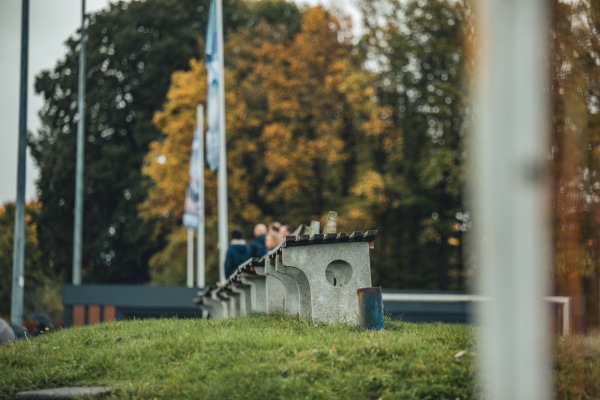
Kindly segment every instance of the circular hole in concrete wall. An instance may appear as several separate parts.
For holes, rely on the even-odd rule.
[[[341,260],[333,260],[327,267],[325,271],[326,278],[329,283],[336,287],[343,286],[349,283],[352,277],[352,273],[353,273],[351,265],[345,261]]]

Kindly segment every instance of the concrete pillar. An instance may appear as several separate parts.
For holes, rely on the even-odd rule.
[[[282,262],[286,267],[293,267],[301,271],[307,279],[310,292],[312,321],[316,323],[358,323],[358,312],[357,289],[371,286],[369,243],[365,241],[358,241],[354,242],[314,244],[286,247],[282,248]]]
[[[305,318],[312,319],[312,307],[311,303],[312,301],[310,284],[306,275],[302,270],[292,266],[284,266],[279,255],[276,260],[276,270],[280,273],[290,277],[293,283],[292,287],[293,289],[297,288],[298,292],[299,310],[298,314]]]
[[[231,282],[231,290],[239,296],[239,309],[240,311],[239,316],[245,316],[249,314],[252,310],[251,305],[251,286],[244,283],[240,281],[241,282]]]
[[[265,267],[268,277],[267,285],[268,297],[269,300],[279,303],[275,305],[275,308],[279,306],[281,300],[281,291],[280,287],[283,287],[283,311],[288,314],[293,315],[300,315],[300,303],[298,286],[292,277],[291,277],[276,270],[276,258],[266,259]],[[269,312],[276,311],[269,309]]]
[[[251,300],[251,307],[252,312],[267,313],[266,292],[266,276],[262,276],[257,274],[244,273],[241,278],[244,283],[250,286]]]

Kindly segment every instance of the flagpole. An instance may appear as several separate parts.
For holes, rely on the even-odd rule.
[[[24,296],[25,244],[25,202],[26,158],[27,112],[27,84],[28,62],[29,22],[29,0],[22,0],[21,42],[20,92],[19,117],[18,163],[17,180],[17,197],[15,213],[13,257],[13,268],[11,302],[11,322],[20,327],[22,323]]]
[[[85,115],[85,37],[86,33],[85,28],[85,0],[82,0],[81,13],[81,32],[79,62],[78,87],[78,115],[77,134],[76,157],[75,196],[74,219],[73,252],[72,277],[72,285],[81,285],[82,234],[83,206],[84,143]]]
[[[203,288],[205,285],[205,234],[204,189],[204,122],[203,118],[204,108],[200,103],[197,108],[197,126],[199,139],[198,143],[199,145],[198,154],[199,160],[198,164],[199,196],[199,219],[197,241],[197,287]]]
[[[224,267],[228,241],[228,212],[227,189],[227,174],[226,141],[225,108],[224,56],[223,19],[222,0],[216,0],[216,20],[217,44],[220,51],[218,55],[219,69],[219,83],[218,87],[219,107],[219,125],[220,129],[219,142],[219,148],[218,189],[218,237],[219,259],[219,275],[221,283],[226,281]]]
[[[193,244],[194,246],[193,237],[193,229],[188,228],[187,231],[187,287],[192,288],[193,286]]]

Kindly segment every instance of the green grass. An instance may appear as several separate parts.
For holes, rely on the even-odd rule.
[[[0,399],[10,399],[19,391],[67,386],[111,386],[113,398],[208,399],[481,399],[476,383],[475,329],[468,326],[440,324],[415,324],[386,320],[386,330],[377,332],[342,325],[314,326],[301,319],[281,316],[254,315],[250,317],[225,320],[177,320],[173,319],[126,321],[63,330],[0,347]],[[557,338],[555,364],[555,388],[559,399],[600,399],[600,338],[575,337]]]
[[[592,336],[584,336],[576,335],[569,337],[558,337],[555,342],[554,373],[555,389],[557,393],[557,398],[562,399],[576,399],[595,400],[600,399],[600,336],[596,335]]]
[[[298,318],[256,315],[251,317],[223,320],[175,320],[171,319],[127,321],[63,330],[0,347],[0,398],[11,398],[19,391],[77,385],[109,385],[115,398],[208,399],[464,399],[473,397],[473,330],[467,326],[436,324],[414,324],[386,321],[386,330],[377,332],[342,325],[314,326]]]

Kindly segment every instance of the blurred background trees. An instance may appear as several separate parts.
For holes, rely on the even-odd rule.
[[[368,59],[370,68],[377,72],[375,86],[382,106],[388,107],[393,128],[401,133],[402,142],[389,157],[379,157],[378,172],[384,177],[386,197],[390,200],[386,212],[378,221],[377,227],[380,231],[377,253],[382,285],[393,282],[392,287],[431,289],[465,289],[467,283],[462,253],[463,233],[469,228],[469,213],[465,209],[463,196],[465,151],[464,144],[465,124],[469,109],[467,101],[469,95],[463,73],[465,69],[465,43],[472,34],[467,2],[438,0],[402,2],[383,0],[361,2],[367,32],[360,44]]]
[[[366,36],[357,38],[348,19],[319,7],[300,9],[293,3],[280,0],[251,2],[225,1],[226,50],[225,54],[230,226],[242,226],[249,237],[253,224],[278,219],[293,226],[323,217],[328,210],[339,211],[341,230],[379,229],[373,260],[375,283],[394,288],[465,289],[461,255],[462,233],[469,218],[462,205],[463,126],[466,92],[461,80],[466,7],[460,2],[362,2]],[[184,245],[180,227],[196,104],[205,102],[206,84],[202,48],[209,0],[191,6],[182,0],[154,0],[145,2],[120,2],[90,17],[87,50],[87,91],[83,277],[86,282],[144,283],[148,281],[169,282],[167,270],[181,270],[185,258],[173,255]],[[80,41],[70,38],[66,57],[51,71],[44,71],[37,77],[36,88],[45,98],[42,130],[29,138],[32,152],[42,172],[38,184],[41,205],[39,226],[40,250],[50,269],[67,282],[70,278],[71,258],[77,59]],[[216,207],[216,184],[214,174],[205,172],[208,279],[216,270]]]
[[[282,19],[280,23],[260,24],[230,33],[226,44],[227,130],[230,224],[245,227],[249,236],[254,223],[278,219],[295,226],[313,219],[322,220],[329,209],[340,212],[340,230],[376,229],[380,231],[372,260],[375,283],[391,288],[464,289],[466,284],[462,259],[462,234],[468,225],[468,214],[462,205],[464,116],[466,112],[466,85],[462,83],[463,59],[462,44],[468,32],[467,9],[460,3],[436,1],[380,4],[367,2],[363,5],[369,32],[357,42],[347,21],[319,7],[288,12],[299,26]],[[175,73],[164,109],[156,114],[155,121],[165,136],[151,145],[145,170],[154,183],[141,214],[176,229],[181,218],[189,152],[171,151],[191,144],[196,104],[205,100],[205,72],[201,62],[193,61],[188,72]],[[207,190],[206,206],[208,239],[216,237],[215,176],[207,171],[205,178]],[[379,11],[394,8],[394,12],[385,15]],[[214,272],[216,260],[210,260]],[[164,190],[177,185],[177,190]]]
[[[573,297],[572,324],[575,331],[582,331],[585,326],[600,326],[599,292],[600,288],[600,62],[600,3],[596,1],[582,1],[570,3],[555,3],[553,13],[552,49],[550,62],[551,80],[552,134],[550,140],[549,158],[552,164],[553,188],[552,199],[553,247],[555,259],[554,278],[554,288],[557,294]]]
[[[152,237],[154,221],[139,219],[138,206],[146,197],[148,183],[140,170],[150,142],[159,138],[161,134],[152,122],[153,115],[163,104],[172,72],[187,67],[189,59],[200,54],[198,38],[204,34],[209,0],[192,3],[180,0],[154,0],[146,2],[116,2],[104,11],[91,15],[89,19],[87,47],[84,210],[83,255],[82,276],[86,282],[140,283],[148,280],[148,259],[166,244],[162,235]],[[71,271],[76,128],[76,105],[79,38],[70,38],[67,42],[67,55],[53,70],[40,72],[35,83],[37,92],[43,96],[45,103],[40,113],[42,129],[30,138],[30,148],[40,170],[40,177],[37,183],[41,208],[38,234],[43,258],[66,281],[70,281]],[[245,23],[245,3],[233,0],[225,2],[225,26],[234,27]]]
[[[26,250],[24,263],[25,267],[25,280],[24,309],[30,311],[42,310],[55,318],[61,317],[62,309],[61,296],[62,282],[56,278],[54,273],[42,259],[37,233],[41,206],[39,202],[29,202],[25,208],[25,244]],[[14,234],[15,208],[15,203],[0,204],[0,278],[0,317],[10,315],[11,305]]]
[[[339,230],[379,230],[371,260],[374,283],[391,289],[468,290],[473,263],[467,268],[464,240],[473,217],[464,204],[465,135],[470,114],[467,73],[474,61],[466,53],[474,49],[474,27],[467,1],[425,0],[360,0],[363,29],[359,36],[347,17],[321,7],[303,8],[284,0],[224,1],[229,215],[229,225],[242,227],[249,239],[254,223],[278,220],[293,226],[315,219],[322,221],[328,210],[340,212]],[[181,224],[196,106],[206,102],[206,75],[202,51],[209,0],[148,0],[144,2],[118,2],[89,18],[87,91],[83,282],[182,284],[185,280],[185,232]],[[571,3],[556,2],[554,7],[550,90],[553,103],[552,137],[548,152],[554,178],[553,209],[556,293],[585,298],[575,316],[579,325],[598,324],[599,261],[598,151],[600,7],[590,0]],[[30,148],[40,168],[39,203],[30,220],[37,237],[27,241],[35,250],[27,262],[60,281],[70,282],[72,242],[77,78],[78,36],[67,40],[67,53],[54,69],[38,74],[36,88],[46,101],[41,113],[42,130],[30,136]],[[205,170],[208,283],[217,279],[216,222],[216,175]],[[11,225],[9,204],[0,219]],[[2,259],[0,267],[8,272],[12,261]]]

